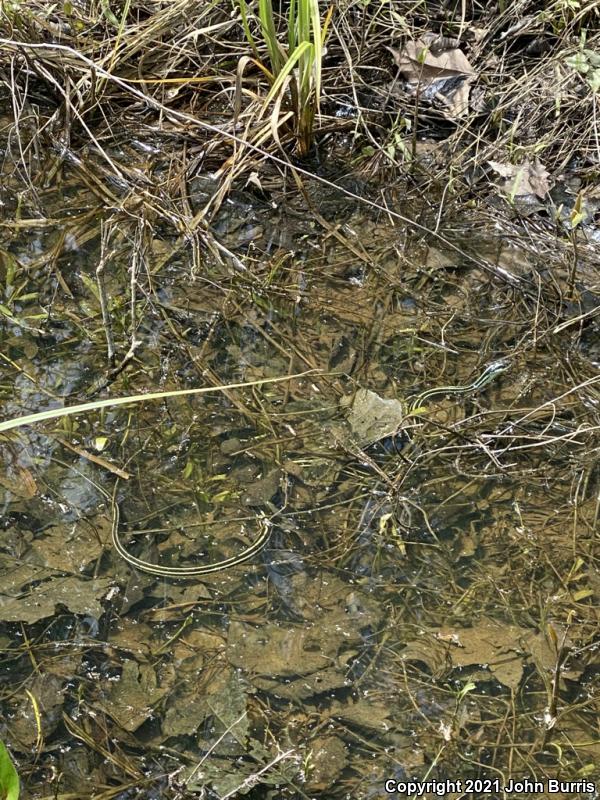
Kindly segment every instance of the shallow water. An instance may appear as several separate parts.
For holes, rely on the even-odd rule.
[[[221,243],[244,259],[247,272],[209,256],[201,239],[165,259],[175,242],[160,225],[147,227],[136,245],[134,223],[118,237],[105,276],[117,360],[139,339],[134,358],[99,397],[308,374],[292,381],[118,408],[21,429],[3,441],[1,603],[4,740],[11,746],[29,796],[166,797],[228,797],[243,790],[251,797],[380,798],[394,793],[384,781],[488,779],[498,797],[509,778],[580,780],[577,797],[596,796],[584,783],[598,778],[598,620],[597,527],[599,510],[597,325],[593,317],[571,324],[597,289],[592,265],[582,259],[576,296],[565,303],[564,253],[551,255],[505,235],[494,221],[455,221],[440,230],[464,255],[314,185],[330,229],[318,228],[299,200],[278,195],[271,205],[248,192],[233,193],[212,223]],[[5,232],[5,313],[1,319],[5,365],[1,391],[4,417],[82,401],[106,366],[106,345],[95,275],[99,252],[96,237],[67,223],[42,230]],[[431,387],[469,384],[495,358],[510,358],[511,368],[477,394],[437,398],[379,442],[360,442],[346,419],[348,401],[360,386],[398,401]],[[193,580],[168,580],[136,572],[110,549],[111,498],[116,480],[123,542],[146,561],[174,566],[233,555],[255,537],[259,513],[272,519],[269,545],[252,562]],[[47,201],[72,209],[93,206],[82,188]],[[129,294],[132,253],[138,252],[134,310],[133,329]],[[201,183],[192,202],[206,201]],[[50,259],[56,241],[69,242]]]

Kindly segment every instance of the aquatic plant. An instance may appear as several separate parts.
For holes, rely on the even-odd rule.
[[[20,787],[18,775],[8,752],[2,741],[0,741],[0,795],[7,800],[18,800]]]

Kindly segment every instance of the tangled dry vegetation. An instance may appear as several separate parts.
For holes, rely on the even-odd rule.
[[[97,236],[97,216],[120,215],[124,220],[144,214],[187,236],[209,237],[205,227],[232,186],[248,182],[268,193],[271,179],[299,146],[290,117],[303,112],[296,105],[314,104],[314,151],[323,158],[349,156],[363,177],[390,185],[411,175],[411,185],[438,205],[479,199],[489,193],[490,181],[502,177],[509,199],[530,194],[555,222],[551,212],[570,200],[550,200],[548,192],[556,182],[594,210],[599,151],[596,105],[599,76],[598,4],[558,0],[541,10],[536,3],[481,4],[461,3],[340,3],[330,16],[323,7],[325,47],[322,57],[321,91],[297,99],[290,85],[267,106],[269,58],[260,43],[256,18],[248,16],[259,49],[253,62],[237,4],[209,3],[68,3],[60,5],[3,2],[1,55],[6,109],[7,157],[4,164],[6,188],[21,191],[21,208],[40,206],[40,187],[50,187],[64,164],[79,172],[97,198],[90,235]],[[190,177],[198,172],[214,176],[217,184],[207,205],[191,210],[186,202]],[[285,39],[286,3],[275,3],[281,39]],[[311,160],[298,165],[316,172]]]

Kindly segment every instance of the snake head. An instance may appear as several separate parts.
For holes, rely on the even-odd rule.
[[[478,389],[484,386],[496,376],[509,369],[511,362],[507,359],[498,359],[498,360],[491,362],[485,369],[475,383],[477,385],[474,387]]]

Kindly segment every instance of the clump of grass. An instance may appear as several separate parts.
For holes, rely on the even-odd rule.
[[[251,30],[250,20],[251,14],[246,0],[238,0],[245,34],[254,54],[253,62],[268,77],[271,87],[263,108],[275,100],[272,116],[272,128],[277,139],[278,114],[284,100],[292,114],[296,144],[299,155],[306,155],[312,147],[315,115],[319,112],[321,91],[323,47],[332,10],[332,6],[322,26],[317,0],[291,0],[287,19],[287,49],[280,42],[277,35],[272,0],[258,0],[258,22],[268,55],[269,65],[265,64]]]

